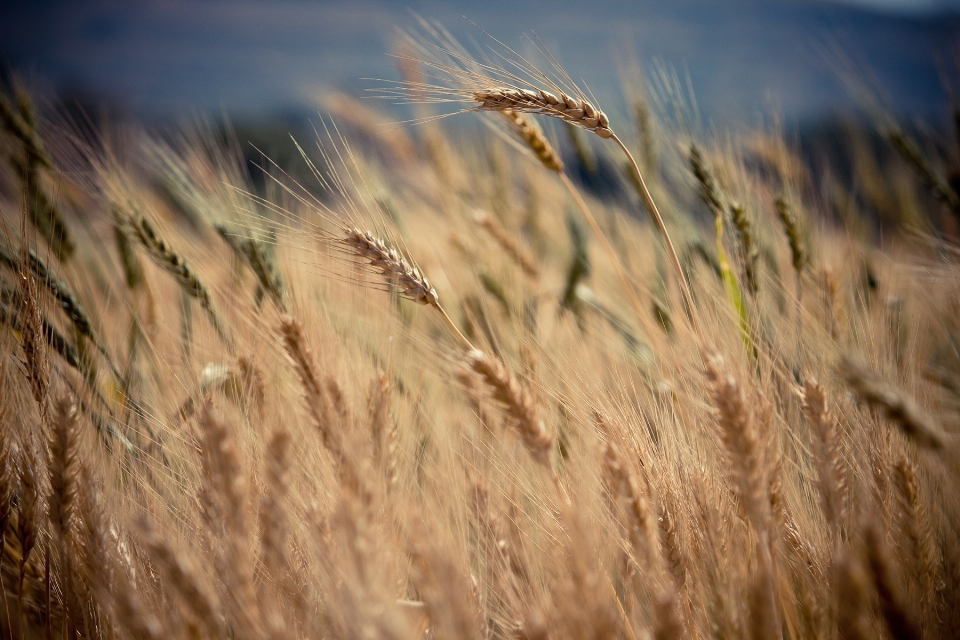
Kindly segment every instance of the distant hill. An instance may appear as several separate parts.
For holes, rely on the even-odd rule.
[[[524,2],[497,0],[470,0],[458,3],[418,0],[408,3],[411,11],[446,24],[459,37],[486,38],[464,16],[511,44],[519,44],[521,32],[534,30],[559,56],[574,78],[584,78],[597,96],[614,111],[620,94],[615,61],[637,57],[645,66],[658,58],[690,78],[702,114],[715,123],[753,122],[777,104],[788,119],[816,119],[830,111],[850,109],[852,102],[822,54],[836,43],[870,66],[900,114],[929,116],[943,110],[946,100],[937,70],[957,69],[960,15],[946,10],[916,15],[885,13],[845,4],[807,0],[764,2],[753,0],[636,0]],[[359,93],[363,77],[396,77],[389,56],[396,27],[413,27],[416,21],[400,3],[371,0],[338,3],[302,1],[218,0],[128,3],[101,0],[87,3],[5,2],[0,10],[0,58],[14,68],[26,70],[63,88],[80,88],[119,102],[137,116],[167,117],[196,109],[234,112],[252,116],[278,110],[311,111],[318,87],[335,86]]]

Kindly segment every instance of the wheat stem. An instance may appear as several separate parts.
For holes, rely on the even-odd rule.
[[[703,335],[699,325],[688,284],[675,248],[663,219],[646,185],[639,168],[631,153],[618,136],[612,134],[610,138],[618,145],[627,157],[646,205],[651,212],[662,234],[678,278],[678,281],[691,324],[699,339],[703,343]]]
[[[560,172],[559,177],[590,226],[593,232],[601,243],[615,269],[623,287],[635,311],[649,337],[655,334],[655,329],[650,322],[639,301],[628,279],[625,271],[614,249],[599,226],[586,203],[575,186],[566,174]]]

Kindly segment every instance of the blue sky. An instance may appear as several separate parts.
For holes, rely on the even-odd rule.
[[[361,94],[363,77],[396,78],[388,52],[393,48],[397,29],[414,26],[410,11],[441,21],[462,38],[479,36],[463,15],[509,43],[519,43],[524,31],[535,30],[577,79],[583,78],[606,106],[620,99],[617,63],[634,58],[647,67],[658,61],[689,76],[704,114],[721,122],[751,122],[775,105],[791,118],[812,118],[852,106],[826,52],[840,48],[877,77],[891,104],[902,113],[928,115],[944,108],[945,100],[940,78],[944,70],[957,67],[960,22],[954,0],[848,0],[844,3],[821,0],[620,0],[528,2],[513,0],[413,0],[407,3],[373,0],[334,2],[314,0],[173,0],[58,2],[6,1],[0,9],[0,57],[14,68],[62,89],[78,89],[121,103],[136,115],[165,117],[197,111],[227,111],[245,116],[315,108],[317,94],[330,86]]]

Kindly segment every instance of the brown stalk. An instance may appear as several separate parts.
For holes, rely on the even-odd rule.
[[[804,414],[814,433],[814,461],[818,476],[818,489],[824,514],[833,531],[835,543],[839,543],[840,528],[847,512],[847,473],[843,455],[840,428],[833,413],[829,408],[825,390],[821,384],[814,379],[810,378],[805,381],[801,399]]]
[[[875,524],[869,524],[865,532],[865,540],[867,560],[880,602],[880,608],[886,622],[890,635],[897,640],[918,640],[923,637],[908,606],[901,588],[901,583],[890,560],[890,551],[881,538],[882,534]]]
[[[881,381],[876,374],[847,357],[843,357],[839,366],[844,377],[859,398],[869,405],[883,412],[890,420],[894,422],[907,437],[923,447],[938,451],[947,448],[947,437],[916,404],[909,396],[890,387]]]
[[[555,443],[555,437],[549,433],[539,416],[534,396],[519,383],[511,372],[500,360],[474,348],[466,356],[467,365],[482,378],[494,397],[505,409],[510,423],[516,431],[531,457],[548,470],[561,496],[568,499],[550,462],[550,455]]]
[[[203,584],[187,555],[170,547],[168,542],[154,530],[154,528],[145,520],[141,525],[140,541],[153,563],[164,579],[164,583],[170,585],[179,596],[181,601],[205,628],[211,637],[221,637],[223,633],[219,616],[219,607],[215,597]]]
[[[218,553],[222,571],[228,584],[232,608],[238,624],[237,632],[244,637],[258,637],[263,628],[262,615],[254,589],[252,560],[250,556],[249,531],[247,512],[247,479],[241,468],[241,461],[236,440],[227,423],[214,414],[212,404],[208,401],[201,412],[198,421],[201,428],[202,462],[205,478],[209,484],[207,497],[215,502],[224,541]]]
[[[539,268],[534,260],[519,241],[508,233],[496,219],[485,212],[478,210],[474,216],[475,222],[484,229],[521,268],[530,278],[538,278],[540,274]]]
[[[364,232],[356,228],[350,228],[341,242],[351,248],[359,257],[369,260],[369,265],[380,271],[384,278],[390,285],[398,287],[402,294],[418,304],[429,305],[437,310],[459,338],[471,351],[475,347],[460,331],[441,305],[436,291],[419,268],[412,266],[400,252],[387,246],[385,242],[368,231]]]
[[[935,540],[928,516],[920,494],[920,485],[915,464],[903,455],[894,466],[894,478],[899,500],[903,532],[908,541],[915,571],[921,590],[921,602],[926,616],[933,616],[939,579],[937,570],[939,563]]]
[[[538,160],[549,170],[558,173],[563,173],[564,166],[560,156],[540,130],[521,113],[508,109],[500,112],[511,124],[519,136],[524,140],[534,153]]]
[[[473,101],[480,104],[477,108],[481,110],[522,112],[554,117],[596,134],[605,139],[612,139],[626,155],[645,203],[652,214],[665,241],[677,276],[684,302],[688,309],[691,323],[699,339],[703,340],[688,284],[676,251],[661,215],[645,183],[639,168],[631,153],[609,126],[609,120],[605,114],[583,98],[575,99],[561,92],[559,97],[546,90],[535,90],[507,87],[497,87],[476,91],[472,95]],[[613,252],[589,211],[565,175],[561,173],[561,177],[607,250],[620,273],[621,279],[626,280]],[[627,294],[633,297],[632,288],[624,281]],[[637,303],[637,310],[640,318],[646,318]]]
[[[656,518],[648,495],[641,486],[642,482],[633,468],[627,463],[626,458],[617,443],[612,440],[608,418],[595,410],[593,415],[595,424],[603,439],[601,443],[603,476],[609,491],[618,501],[622,500],[626,503],[627,529],[636,554],[636,561],[643,567],[651,567],[657,558]]]

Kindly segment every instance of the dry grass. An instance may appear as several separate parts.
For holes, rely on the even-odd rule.
[[[160,147],[145,134],[103,137],[103,147],[87,148],[7,99],[0,145],[19,165],[0,171],[3,242],[0,255],[0,531],[1,637],[460,638],[952,638],[960,628],[960,509],[957,447],[959,358],[960,250],[952,227],[925,242],[904,227],[885,228],[882,248],[863,232],[876,222],[868,200],[841,214],[815,187],[821,177],[766,166],[791,153],[781,138],[761,131],[723,145],[673,132],[654,110],[643,111],[644,144],[656,147],[658,174],[647,176],[685,259],[669,287],[662,233],[622,204],[592,197],[565,175],[560,152],[532,120],[547,115],[623,143],[591,99],[542,73],[540,90],[495,67],[459,60],[460,89],[426,87],[417,79],[407,97],[464,99],[471,110],[499,110],[544,166],[533,165],[486,136],[453,141],[436,122],[420,139],[377,136],[377,112],[365,110],[352,125],[380,150],[353,148],[329,125],[318,157],[304,152],[316,181],[300,185],[282,173],[257,195],[231,150],[191,133],[159,163],[139,151]],[[26,157],[39,177],[55,173],[73,202],[58,221],[71,231],[72,253],[47,234],[18,172]],[[922,188],[948,170],[926,157],[899,204],[935,227],[950,199]],[[598,247],[576,225],[578,209],[596,226]],[[886,189],[855,170],[865,193]],[[693,324],[662,322],[687,308]],[[877,158],[876,175],[903,175]],[[731,306],[731,285],[751,293]],[[210,321],[191,322],[195,302]],[[854,217],[850,230],[827,223]]]

